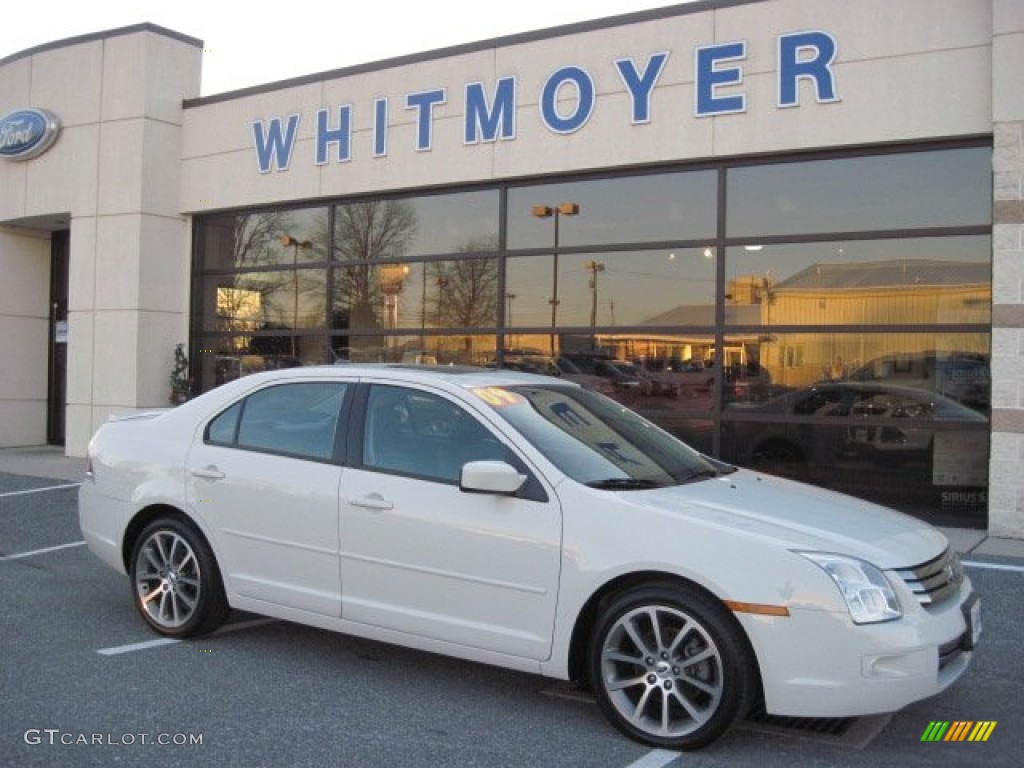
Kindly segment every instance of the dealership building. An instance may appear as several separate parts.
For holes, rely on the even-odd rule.
[[[61,444],[71,456],[83,455],[92,432],[112,414],[163,406],[257,370],[344,361],[503,365],[555,372],[587,383],[621,360],[608,391],[702,451],[891,505],[934,522],[987,529],[991,534],[1024,538],[1024,5],[1018,0],[709,0],[464,45],[201,97],[202,41],[149,23],[52,42],[0,60],[0,447]]]

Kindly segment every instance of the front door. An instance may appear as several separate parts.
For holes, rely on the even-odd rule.
[[[541,493],[532,499],[462,492],[457,484],[462,464],[474,459],[508,459],[510,450],[478,417],[443,396],[422,390],[384,385],[371,385],[367,401],[361,467],[346,468],[341,491],[342,618],[422,637],[533,659],[549,658],[559,575],[562,512],[553,493]]]

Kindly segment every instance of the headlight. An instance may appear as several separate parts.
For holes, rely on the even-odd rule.
[[[832,554],[809,552],[799,552],[799,554],[813,562],[826,572],[837,586],[845,601],[852,619],[857,624],[876,623],[898,619],[903,615],[895,594],[881,570],[866,562],[850,557]]]

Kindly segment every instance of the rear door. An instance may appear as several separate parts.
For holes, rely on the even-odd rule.
[[[338,489],[342,471],[336,438],[352,385],[333,381],[302,381],[268,386],[239,401],[211,421],[187,458],[188,502],[213,533],[218,562],[228,589],[246,598],[335,617],[341,613],[338,531]]]

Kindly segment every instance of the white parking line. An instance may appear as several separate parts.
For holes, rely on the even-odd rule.
[[[181,643],[182,640],[171,638],[159,638],[157,639],[96,650],[99,655],[112,656],[159,647]],[[260,618],[226,625],[213,633],[213,636],[230,633],[278,622],[275,618]]]
[[[82,483],[70,483],[61,485],[30,489],[19,491],[0,493],[0,498],[3,498],[31,494],[79,487]]]
[[[983,562],[963,560],[963,565],[974,568],[983,569],[1017,572],[1024,573],[1024,566],[1009,565]]]
[[[117,655],[157,647],[174,644],[181,642],[180,640],[171,638],[161,638],[152,640],[97,650],[97,654],[108,656]]]
[[[645,755],[627,766],[625,768],[662,768],[681,756],[680,752],[658,749],[650,751]]]
[[[34,556],[60,550],[81,546],[86,544],[85,540],[59,545],[11,555],[0,556],[0,561],[15,560]]]

